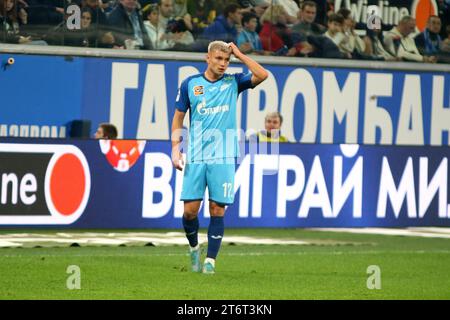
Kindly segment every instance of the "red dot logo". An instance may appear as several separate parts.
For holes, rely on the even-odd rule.
[[[69,223],[77,220],[84,210],[88,201],[90,190],[90,173],[87,161],[82,152],[77,148],[71,148],[72,150],[64,152],[58,152],[54,154],[48,165],[45,181],[45,190],[46,202],[50,212],[54,218]]]
[[[58,158],[58,159],[54,165],[50,180],[50,192],[52,201],[55,208],[61,215],[70,215],[76,212],[82,202],[86,187],[86,178],[83,166],[80,160],[74,154],[65,154]]]
[[[429,17],[433,15],[437,15],[438,14],[436,1],[434,0],[415,0],[413,3],[411,11],[416,20],[416,25],[420,32],[422,32],[426,27],[427,22]]]

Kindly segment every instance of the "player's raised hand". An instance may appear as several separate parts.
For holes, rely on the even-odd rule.
[[[184,160],[182,154],[178,149],[179,148],[174,148],[172,151],[172,163],[174,167],[178,170],[182,171],[184,166]]]
[[[228,42],[230,49],[231,47],[232,53],[236,58],[240,59],[243,54],[237,46],[232,42],[230,42],[229,44]]]

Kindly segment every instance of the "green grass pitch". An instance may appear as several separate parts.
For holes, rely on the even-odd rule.
[[[313,241],[316,245],[223,245],[217,261],[215,276],[190,273],[187,247],[177,246],[143,247],[77,247],[55,248],[0,248],[0,299],[210,299],[396,299],[450,299],[450,239],[444,239],[323,232],[300,229],[227,229],[225,235],[255,236]],[[66,273],[68,265],[78,265],[81,271],[81,289],[69,290],[65,284],[70,274]],[[381,289],[368,289],[367,280],[372,275],[367,273],[367,268],[373,264],[380,268]],[[332,244],[339,241],[340,245]]]

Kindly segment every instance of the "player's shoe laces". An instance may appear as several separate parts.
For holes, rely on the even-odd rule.
[[[202,272],[205,274],[214,274],[215,272],[215,266],[210,262],[205,262],[203,266],[203,268]]]
[[[200,262],[201,255],[201,251],[199,246],[198,245],[196,249],[192,249],[191,247],[190,254],[192,270],[194,272],[201,272],[201,260]]]

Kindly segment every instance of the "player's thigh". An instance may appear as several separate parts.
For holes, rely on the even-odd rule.
[[[183,185],[182,187],[181,200],[184,201],[201,200],[203,199],[206,187],[206,164],[202,163],[187,163],[184,169]]]
[[[207,181],[209,193],[209,199],[219,204],[232,204],[234,201],[234,186],[235,166],[234,162],[228,162],[216,164],[209,164],[207,167]]]

